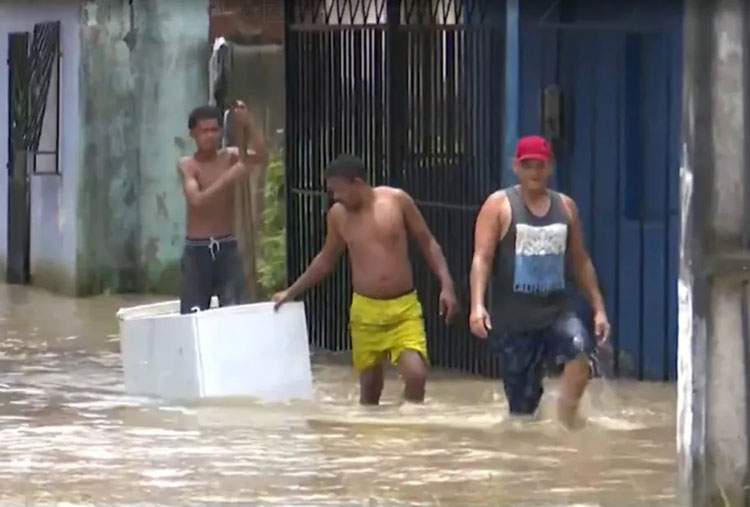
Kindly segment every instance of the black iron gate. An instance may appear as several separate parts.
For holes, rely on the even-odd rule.
[[[60,22],[50,22],[35,25],[32,38],[28,32],[11,33],[8,37],[8,101],[9,105],[8,172],[8,210],[7,283],[26,284],[30,279],[30,166],[35,166],[35,157],[30,165],[30,158],[38,153],[54,60],[60,57],[59,44]]]
[[[288,275],[291,280],[299,276],[323,244],[328,203],[321,176],[326,163],[342,152],[355,153],[367,163],[371,183],[402,187],[413,196],[444,251],[455,280],[463,311],[450,328],[438,320],[437,298],[440,287],[425,264],[415,257],[415,279],[425,312],[431,361],[435,365],[484,374],[497,374],[496,365],[489,361],[484,345],[470,335],[467,328],[468,281],[473,239],[473,223],[480,202],[500,184],[502,160],[505,2],[490,0],[291,0],[286,2],[287,184]],[[351,291],[346,261],[335,274],[306,297],[311,342],[315,346],[335,351],[348,349],[347,317]]]

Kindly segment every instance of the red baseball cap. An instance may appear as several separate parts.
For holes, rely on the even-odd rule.
[[[552,157],[552,152],[549,143],[542,137],[533,135],[520,138],[517,144],[516,153],[516,159],[520,161],[530,159],[534,159],[547,161]]]

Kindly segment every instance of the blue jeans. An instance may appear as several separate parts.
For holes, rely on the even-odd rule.
[[[236,240],[232,235],[227,237],[204,239],[190,239],[186,241],[182,258],[182,279],[180,309],[182,314],[190,313],[196,309],[203,311],[209,308],[212,296],[217,295],[220,306],[227,306],[241,304],[244,297],[244,271]]]
[[[511,414],[518,415],[531,415],[536,411],[543,393],[543,379],[546,367],[559,368],[569,361],[583,357],[588,358],[591,364],[592,374],[596,374],[595,342],[581,320],[573,312],[566,312],[548,327],[536,330],[517,332],[491,333],[489,338],[493,352],[499,355],[501,362],[504,390],[508,401]]]

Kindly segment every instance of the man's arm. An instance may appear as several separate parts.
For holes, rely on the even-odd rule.
[[[595,313],[605,313],[605,308],[603,298],[598,283],[595,269],[585,246],[580,218],[576,204],[570,197],[562,195],[562,198],[570,219],[569,234],[569,253],[576,281]]]
[[[191,206],[198,207],[202,206],[219,192],[227,186],[232,184],[242,173],[244,167],[233,167],[224,173],[205,189],[201,189],[193,169],[190,164],[186,159],[182,159],[178,164],[178,171],[180,175],[184,194],[188,202]]]
[[[502,209],[507,197],[504,192],[498,192],[488,197],[482,206],[476,220],[475,227],[474,250],[470,274],[471,304],[472,308],[484,307],[487,283],[497,244],[501,238],[503,223]]]
[[[453,291],[454,286],[452,277],[442,250],[440,246],[429,229],[421,213],[411,197],[405,192],[401,190],[397,190],[397,196],[402,208],[407,228],[410,234],[417,243],[422,253],[431,269],[440,280],[442,288]]]
[[[346,246],[338,228],[338,218],[341,211],[340,205],[334,205],[329,211],[327,215],[327,235],[323,247],[310,264],[302,275],[291,285],[287,291],[287,299],[292,300],[309,289],[322,281],[335,269],[339,259]]]

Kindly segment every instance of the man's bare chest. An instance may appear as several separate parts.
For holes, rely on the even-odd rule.
[[[406,234],[404,223],[400,213],[389,212],[376,212],[361,216],[348,217],[342,228],[342,236],[349,248],[369,248],[375,246],[397,246],[405,240]]]
[[[194,173],[199,185],[202,189],[206,189],[219,179],[229,170],[230,162],[228,157],[222,153],[215,159],[213,161],[198,163]]]

